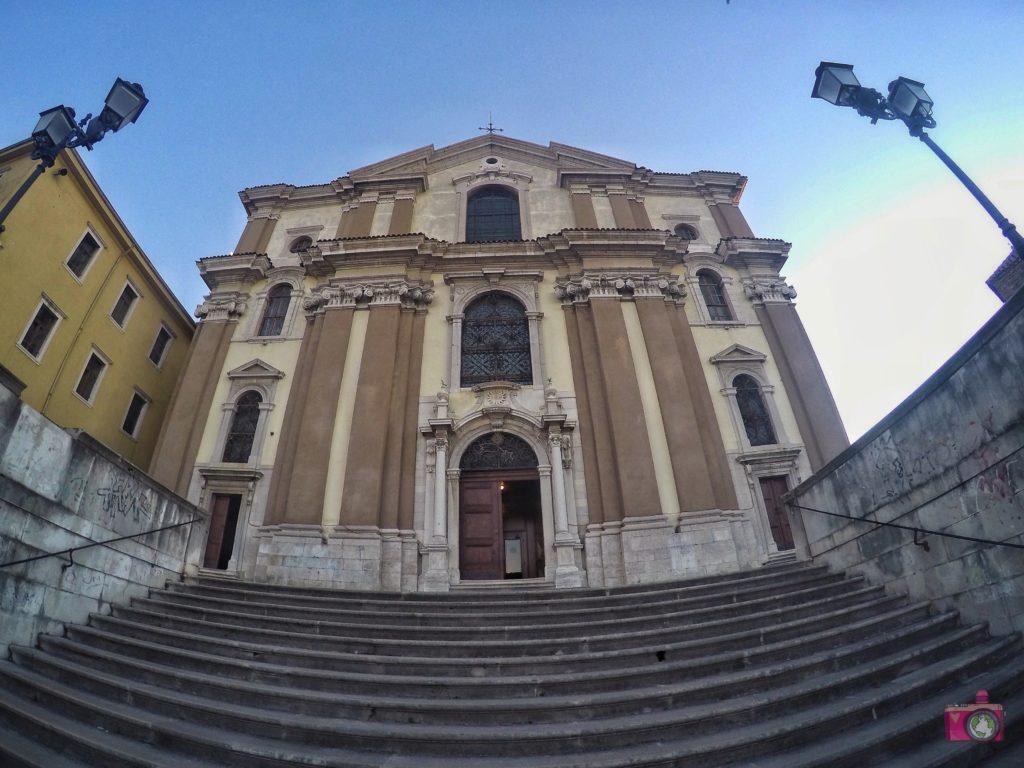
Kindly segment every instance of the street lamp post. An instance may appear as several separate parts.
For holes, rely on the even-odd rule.
[[[917,137],[931,149],[967,188],[994,220],[1019,256],[1024,257],[1024,238],[1013,225],[967,175],[931,138],[923,129],[937,126],[932,114],[933,102],[924,89],[923,83],[900,77],[890,83],[888,97],[884,97],[878,91],[862,86],[854,74],[852,65],[821,61],[815,72],[816,78],[812,94],[812,98],[820,98],[836,106],[853,107],[860,115],[870,118],[873,125],[879,120],[902,120],[907,126],[911,135]]]
[[[9,214],[39,176],[54,165],[57,156],[63,149],[84,146],[88,151],[109,132],[116,132],[126,125],[136,121],[148,102],[141,85],[118,78],[107,95],[103,109],[97,117],[89,114],[79,122],[75,123],[75,110],[61,105],[40,113],[40,118],[31,136],[35,144],[31,157],[40,163],[0,211],[0,233],[5,229],[3,223]]]

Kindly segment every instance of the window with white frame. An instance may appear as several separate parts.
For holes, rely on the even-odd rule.
[[[122,425],[122,430],[132,438],[136,439],[141,429],[144,415],[150,400],[138,390],[134,390],[132,395]]]
[[[54,334],[56,328],[63,316],[61,312],[54,305],[44,298],[38,306],[31,320],[22,335],[19,346],[35,360],[40,360]]]
[[[111,318],[120,327],[124,327],[133,308],[139,297],[138,293],[130,283],[125,283],[121,293],[110,313]]]
[[[74,390],[77,395],[90,405],[93,403],[104,374],[109,364],[109,360],[94,348],[90,353]]]
[[[101,249],[101,244],[92,232],[87,231],[66,261],[67,268],[78,280],[82,279],[94,261],[95,257]]]
[[[173,338],[173,334],[162,324],[161,324],[149,354],[149,358],[152,363],[158,367],[161,366],[166,356],[167,351]]]

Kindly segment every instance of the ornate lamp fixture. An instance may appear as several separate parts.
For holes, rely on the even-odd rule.
[[[812,92],[812,98],[820,98],[836,106],[853,107],[861,115],[869,118],[874,125],[878,120],[901,120],[906,124],[911,135],[917,137],[932,150],[968,189],[993,219],[1018,255],[1024,257],[1024,238],[964,172],[923,130],[936,127],[936,122],[932,115],[933,101],[920,82],[900,77],[890,83],[887,97],[873,89],[862,86],[853,72],[853,65],[822,61],[815,71],[816,80]]]
[[[0,211],[0,232],[4,231],[3,222],[32,184],[45,170],[54,165],[57,156],[63,149],[84,146],[88,151],[109,132],[116,132],[128,124],[136,121],[148,102],[141,85],[118,78],[107,95],[103,109],[95,119],[91,113],[76,124],[74,109],[60,105],[42,112],[31,136],[35,144],[31,157],[39,162],[37,167]]]

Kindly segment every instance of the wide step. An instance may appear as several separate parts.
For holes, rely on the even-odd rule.
[[[13,648],[11,662],[0,662],[0,765],[72,768],[79,766],[379,766],[416,768],[682,766],[972,765],[1010,755],[1016,743],[984,747],[940,744],[942,701],[970,700],[978,687],[1017,705],[1024,700],[1024,665],[1018,637],[990,638],[984,626],[959,627],[955,614],[939,614],[819,568],[785,563],[753,572],[621,589],[564,591],[479,586],[443,595],[388,595],[291,588],[205,577],[159,591],[56,637],[41,636],[38,648]]]

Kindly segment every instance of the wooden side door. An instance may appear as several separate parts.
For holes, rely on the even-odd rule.
[[[459,509],[460,523],[460,577],[465,580],[480,579],[500,579],[504,578],[502,553],[503,541],[501,502],[498,479],[474,478],[464,474],[459,483],[460,493]]]
[[[788,516],[781,497],[788,491],[787,480],[785,476],[760,477],[760,486],[772,535],[779,551],[790,550],[794,548],[794,542]]]
[[[223,541],[228,519],[231,499],[230,495],[214,494],[211,515],[208,539],[204,557],[204,568],[218,568]]]

